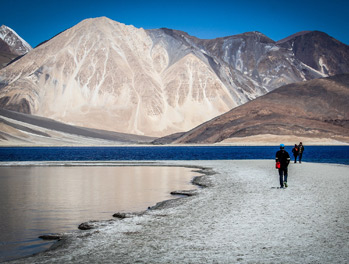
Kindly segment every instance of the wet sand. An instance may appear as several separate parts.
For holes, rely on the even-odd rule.
[[[310,163],[290,164],[287,189],[278,189],[278,177],[273,160],[247,160],[245,161],[182,161],[160,162],[159,164],[186,166],[200,166],[210,168],[217,174],[209,174],[200,179],[200,183],[209,186],[199,190],[196,195],[159,204],[154,210],[148,210],[143,214],[100,224],[98,228],[86,231],[80,231],[69,234],[61,241],[61,245],[55,249],[30,258],[19,260],[14,263],[167,263],[348,263],[349,255],[349,180],[349,166],[343,165]]]

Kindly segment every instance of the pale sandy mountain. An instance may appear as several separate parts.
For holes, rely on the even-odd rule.
[[[165,48],[160,45],[155,45],[145,30],[129,26],[104,18],[86,20],[59,35],[35,49],[20,60],[8,66],[0,72],[1,89],[0,94],[1,106],[8,109],[50,118],[70,124],[121,132],[156,136],[189,129],[236,106],[230,92],[207,64],[192,53],[187,54],[173,63]]]
[[[293,37],[279,44],[257,31],[213,40],[201,40],[180,31],[165,29],[144,30],[122,24],[103,17],[85,20],[45,42],[20,59],[0,71],[0,107],[6,109],[48,118],[76,126],[156,137],[189,130],[217,116],[286,84],[327,76],[345,71],[345,67],[335,68],[322,59],[322,69],[327,68],[327,72],[313,68],[300,58],[285,43],[294,39]],[[343,51],[340,56],[349,57],[348,46],[338,43]],[[307,50],[317,50],[318,43],[306,46]],[[329,39],[326,47],[321,47],[322,51],[335,46],[327,45],[335,40]],[[331,38],[325,34],[321,38]],[[344,59],[343,66],[348,62]]]
[[[232,142],[234,138],[236,143],[241,138],[260,136],[264,136],[263,141],[268,142],[268,136],[272,141],[274,136],[296,136],[302,138],[318,138],[331,139],[349,143],[349,75],[347,74],[292,84],[281,87],[267,94],[234,109],[199,126],[185,133],[168,136],[154,142],[159,144],[170,143],[203,143]]]

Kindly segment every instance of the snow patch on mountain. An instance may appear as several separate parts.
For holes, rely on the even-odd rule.
[[[324,58],[320,57],[319,59],[319,63],[321,70],[322,73],[326,75],[327,75],[329,71],[327,65],[325,63]]]
[[[12,29],[8,26],[2,25],[0,28],[0,39],[1,39],[8,44],[12,52],[18,55],[23,55],[32,50],[32,47],[22,38]]]

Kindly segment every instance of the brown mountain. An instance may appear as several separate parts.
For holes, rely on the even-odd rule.
[[[183,134],[178,134],[171,137],[163,138],[154,143],[210,143],[221,142],[230,138],[235,138],[259,135],[292,135],[311,138],[331,138],[349,143],[349,74],[335,76],[287,85],[279,88],[267,94],[234,109],[199,126]]]

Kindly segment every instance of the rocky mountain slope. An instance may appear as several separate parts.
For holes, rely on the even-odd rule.
[[[15,31],[8,27],[4,25],[3,24],[0,28],[0,69],[7,65],[8,63],[17,57],[25,54],[31,50],[32,50],[31,46],[16,33]]]
[[[198,125],[286,84],[348,72],[349,47],[321,32],[310,32],[278,42],[272,40],[258,32],[251,32],[239,35],[211,40],[201,40],[180,31],[165,29],[144,30],[125,25],[103,17],[86,20],[54,37],[36,48],[19,60],[0,71],[0,107],[6,109],[49,118],[73,125],[150,136],[162,136],[177,132],[189,130]],[[296,49],[304,44],[298,37],[317,39],[304,47],[303,53]]]
[[[330,138],[349,143],[349,74],[345,74],[298,83],[290,84],[279,88],[267,94],[236,108],[201,125],[185,133],[169,136],[158,140],[154,143],[213,143],[227,141],[233,138],[241,138],[249,136],[262,135],[294,135],[302,137],[317,138]]]

